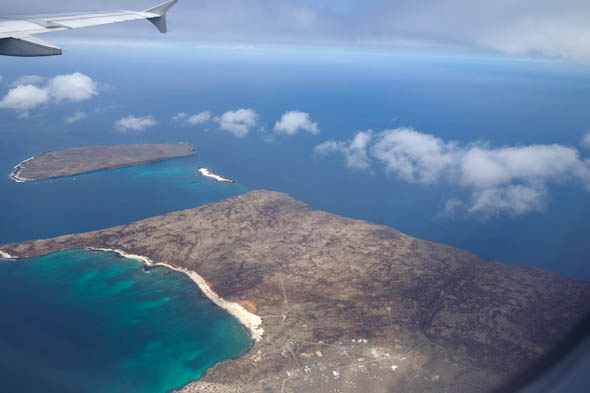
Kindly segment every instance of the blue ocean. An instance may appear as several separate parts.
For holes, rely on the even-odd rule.
[[[0,340],[2,392],[20,392],[91,393],[141,392],[152,393],[165,392],[198,378],[207,368],[224,359],[241,355],[250,348],[251,342],[249,335],[234,318],[205,298],[187,276],[164,268],[156,267],[145,273],[141,263],[124,259],[114,254],[83,251],[70,251],[28,260],[4,262],[0,266],[0,302],[3,312]]]
[[[25,118],[7,110],[0,112],[0,172],[7,175],[0,177],[0,243],[50,237],[109,227],[181,209],[191,208],[260,188],[289,193],[312,208],[387,225],[417,237],[469,250],[490,261],[530,265],[580,279],[590,279],[590,193],[581,186],[565,182],[550,185],[549,198],[543,210],[516,215],[446,217],[440,214],[445,200],[457,192],[448,184],[425,185],[409,183],[378,168],[368,172],[347,168],[339,156],[317,157],[313,148],[326,140],[351,139],[358,130],[380,131],[403,126],[466,144],[479,140],[494,146],[544,144],[578,146],[583,134],[590,129],[590,73],[574,65],[535,59],[519,60],[489,55],[471,55],[359,49],[262,47],[258,48],[207,47],[179,44],[153,51],[131,46],[100,47],[99,52],[68,42],[68,55],[45,60],[43,68],[25,59],[0,59],[4,91],[12,80],[35,73],[47,77],[80,71],[98,81],[101,94],[89,102],[55,104],[33,111]],[[118,318],[120,295],[130,304],[145,295],[155,301],[197,291],[191,283],[163,271],[148,276],[129,260],[125,264],[110,255],[87,254],[76,251],[23,262],[2,262],[2,275],[19,281],[10,295],[1,296],[8,307],[7,297],[31,308],[30,319],[39,312],[38,298],[56,297],[65,303],[50,309],[54,316],[67,310],[74,326],[92,325],[92,335],[79,338],[85,342],[100,334],[98,321]],[[83,145],[183,141],[195,145],[198,156],[42,182],[16,183],[7,178],[15,164],[40,152]],[[208,345],[221,345],[212,358],[184,353],[191,368],[167,372],[175,382],[166,381],[149,387],[133,387],[135,392],[165,392],[172,385],[195,378],[215,361],[242,354],[248,345],[236,322],[190,294],[191,300],[169,301],[154,309],[153,331],[138,338],[136,329],[124,323],[110,328],[137,338],[135,351],[144,351],[165,331],[174,336],[171,348],[180,348],[179,342],[194,342],[196,352],[201,342],[177,325],[165,326],[166,315],[192,322],[197,333],[200,318],[225,318],[221,332],[203,331],[202,335],[221,334],[226,342],[212,340]],[[176,113],[210,111],[214,116],[241,108],[252,108],[259,114],[259,124],[243,139],[217,129],[213,123],[191,127],[170,120]],[[277,135],[271,129],[286,110],[309,112],[320,128],[320,134]],[[148,358],[133,364],[138,352],[129,351],[121,355],[119,370],[105,370],[111,381],[127,381],[126,372],[153,371]],[[128,115],[155,117],[157,125],[144,131],[123,133],[115,129],[114,121]],[[200,166],[212,168],[221,175],[236,180],[236,184],[216,183],[195,173]],[[80,296],[94,297],[105,307],[68,312]],[[88,286],[79,284],[87,274],[106,275],[109,285]],[[89,113],[86,121],[65,125],[63,119],[77,109]],[[110,297],[107,292],[136,280],[140,282]],[[1,324],[0,338],[10,333],[10,324]],[[141,294],[152,286],[158,295]],[[23,354],[34,357],[33,349],[23,349]],[[154,351],[160,357],[162,348],[155,344]],[[52,286],[57,276],[64,285]],[[52,333],[57,334],[61,325],[55,324]]]

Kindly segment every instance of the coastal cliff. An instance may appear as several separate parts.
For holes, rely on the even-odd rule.
[[[99,231],[20,243],[0,245],[1,252],[16,258],[33,257],[64,250],[86,248],[115,249],[184,270],[196,272],[221,299],[239,305],[261,318],[264,335],[245,356],[220,363],[209,371],[205,377],[182,388],[180,392],[325,392],[337,389],[342,392],[427,392],[431,391],[466,392],[491,391],[549,351],[570,328],[590,311],[590,283],[567,278],[535,268],[487,262],[469,252],[410,237],[391,228],[316,211],[284,194],[266,191],[254,191],[224,201]]]

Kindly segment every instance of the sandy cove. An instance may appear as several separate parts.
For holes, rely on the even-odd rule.
[[[156,263],[147,257],[138,255],[130,254],[118,249],[99,248],[91,247],[84,248],[90,251],[113,252],[125,258],[139,261],[148,266],[163,266],[172,270],[185,274],[198,286],[205,296],[218,306],[224,309],[239,320],[248,330],[252,338],[257,342],[261,341],[264,331],[261,326],[262,322],[261,318],[247,310],[239,304],[227,301],[221,297],[211,289],[204,279],[197,273],[187,269],[181,268],[165,263],[160,262]],[[0,258],[7,259],[18,259],[4,251],[0,250]]]
[[[160,262],[156,263],[147,257],[138,255],[130,254],[118,249],[99,248],[87,247],[86,250],[94,251],[113,252],[125,258],[139,261],[148,266],[163,266],[170,269],[187,275],[201,290],[206,296],[218,306],[226,310],[240,321],[249,331],[253,339],[258,343],[262,338],[264,331],[261,326],[262,322],[261,318],[247,310],[239,304],[227,301],[221,297],[211,289],[204,279],[198,273],[184,268],[180,268],[166,263]]]

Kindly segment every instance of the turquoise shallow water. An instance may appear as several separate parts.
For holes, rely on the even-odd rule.
[[[325,141],[351,139],[357,130],[382,130],[404,126],[463,144],[482,142],[494,147],[557,143],[580,148],[582,158],[590,155],[578,145],[590,122],[590,75],[586,70],[560,63],[528,62],[513,59],[425,56],[386,51],[288,50],[229,51],[218,49],[201,49],[187,52],[184,44],[159,48],[159,57],[141,47],[92,48],[68,44],[70,55],[44,60],[43,75],[48,77],[80,70],[101,84],[112,86],[91,101],[38,108],[27,119],[8,111],[0,112],[0,187],[0,244],[99,229],[214,202],[258,188],[287,192],[313,208],[394,227],[410,235],[470,250],[489,260],[532,265],[577,278],[589,279],[590,195],[580,184],[551,183],[545,210],[521,216],[499,216],[484,220],[473,217],[440,217],[441,205],[450,197],[467,198],[463,190],[447,183],[428,186],[407,183],[375,164],[372,172],[347,169],[341,157],[318,158],[313,147]],[[209,363],[241,353],[241,345],[217,339],[215,329],[204,333],[196,320],[210,314],[210,303],[184,306],[157,277],[158,268],[150,276],[133,269],[134,274],[150,282],[145,291],[164,291],[141,307],[119,300],[141,288],[137,282],[123,274],[111,277],[102,297],[95,298],[94,261],[71,265],[78,273],[56,266],[55,276],[46,271],[52,263],[35,271],[36,260],[21,265],[0,262],[0,299],[2,303],[0,380],[10,385],[0,387],[0,393],[37,391],[62,392],[111,391],[156,392],[199,374]],[[199,156],[69,178],[30,183],[14,183],[6,176],[19,161],[44,151],[87,145],[179,141],[193,142]],[[196,128],[169,121],[180,110],[191,114],[210,109],[214,117],[239,108],[253,108],[261,118],[248,137],[238,139],[212,122]],[[321,130],[321,134],[275,135],[273,125],[286,110],[308,111]],[[0,58],[4,80],[0,90],[6,95],[11,82],[23,75],[39,73],[39,63],[26,59]],[[113,122],[128,115],[154,115],[159,124],[138,134],[115,132]],[[194,175],[200,165],[237,180],[238,184],[217,183]],[[209,355],[193,357],[191,345],[179,344],[196,331]],[[63,119],[79,109],[89,114],[87,121],[65,126]],[[146,327],[137,328],[132,315],[159,316]],[[70,279],[81,280],[75,295],[71,294]],[[103,352],[116,346],[120,349],[116,356]],[[188,281],[182,290],[196,290]],[[162,333],[164,322],[174,327]],[[168,317],[159,314],[172,308]],[[81,304],[71,305],[76,296]]]
[[[453,197],[469,203],[472,193],[452,178],[430,185],[408,183],[376,161],[368,171],[347,169],[342,156],[319,157],[313,148],[327,140],[350,140],[359,129],[378,132],[399,127],[409,127],[464,146],[481,143],[493,148],[557,143],[578,149],[583,160],[590,157],[590,152],[579,145],[582,136],[590,130],[590,74],[587,68],[561,63],[464,54],[334,48],[260,48],[248,51],[202,48],[187,51],[185,42],[172,45],[169,41],[156,55],[140,46],[90,48],[85,45],[68,45],[70,55],[43,60],[42,75],[48,77],[78,71],[91,76],[98,84],[113,86],[87,102],[37,107],[26,120],[7,110],[0,111],[0,173],[7,175],[17,163],[42,151],[94,144],[107,144],[186,141],[195,145],[199,156],[120,171],[108,171],[78,178],[19,185],[0,175],[0,242],[19,241],[103,228],[215,201],[243,192],[238,187],[261,188],[285,192],[317,209],[390,226],[410,235],[469,250],[490,261],[532,265],[575,278],[589,279],[590,195],[580,181],[561,179],[548,185],[544,209],[526,214],[485,217],[459,215],[455,217],[441,215],[445,202]],[[259,114],[259,122],[244,139],[222,130],[214,120],[194,127],[170,120],[176,113],[210,111],[213,117],[241,108],[251,108]],[[287,110],[306,111],[321,130],[319,134],[278,135],[272,128]],[[0,60],[4,83],[0,85],[2,97],[16,78],[41,72],[38,63],[28,59],[8,58]],[[218,185],[171,169],[170,177],[157,170],[190,164],[207,166],[237,181],[238,185]],[[159,124],[142,132],[117,133],[113,122],[129,115],[153,115]],[[87,121],[65,126],[63,119],[78,110],[88,113]],[[153,176],[139,175],[146,168]]]
[[[236,319],[204,297],[196,285],[182,274],[158,266],[146,273],[139,262],[122,258],[112,253],[75,250],[27,260],[13,261],[0,260],[0,308],[3,314],[0,329],[0,378],[2,392],[116,393],[121,392],[162,393],[195,379],[216,362],[245,353],[252,343],[249,335]]]
[[[211,168],[229,177],[231,173],[216,165],[203,159],[200,154],[196,156],[113,170],[106,170],[83,175],[28,183],[16,183],[7,177],[0,177],[0,244],[34,239],[55,237],[64,234],[85,232],[119,225],[183,209],[187,209],[222,200],[250,190],[240,183],[234,184],[220,183],[197,174],[198,167]],[[2,155],[4,146],[0,145],[0,162],[6,158]],[[23,158],[15,156],[12,161],[16,163]]]

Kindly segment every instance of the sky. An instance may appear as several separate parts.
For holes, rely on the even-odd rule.
[[[583,0],[499,0],[495,1],[477,0],[399,0],[395,1],[373,0],[181,0],[170,12],[169,30],[172,38],[206,42],[229,42],[252,45],[261,44],[296,44],[428,48],[497,52],[513,56],[540,56],[563,59],[580,63],[590,63],[590,25],[587,18],[590,13],[590,2]],[[3,5],[2,13],[6,15],[36,12],[59,12],[120,9],[142,10],[150,7],[159,0],[56,0],[51,2],[39,0],[24,0]],[[101,34],[114,36],[125,27],[119,26],[115,28],[91,30]],[[134,34],[148,36],[148,26],[136,30]]]
[[[0,58],[0,121],[5,129],[27,129],[23,141],[35,132],[71,132],[71,145],[89,143],[75,129],[92,129],[84,135],[99,143],[116,139],[129,144],[173,130],[181,138],[184,131],[197,145],[217,138],[237,147],[234,160],[259,161],[262,172],[271,160],[281,163],[266,184],[253,181],[252,186],[274,188],[297,194],[296,182],[284,183],[278,173],[312,172],[325,183],[337,179],[343,184],[330,186],[338,196],[356,194],[335,207],[326,204],[329,187],[295,195],[319,208],[392,226],[416,236],[482,252],[486,258],[505,259],[489,250],[506,240],[489,238],[530,221],[554,217],[565,207],[570,212],[550,224],[555,228],[577,228],[569,247],[583,237],[584,224],[570,224],[572,217],[589,217],[587,198],[590,193],[590,112],[586,110],[590,88],[589,27],[578,17],[590,10],[585,2],[512,1],[508,2],[420,1],[345,1],[181,0],[169,11],[169,35],[160,35],[149,22],[141,21],[42,35],[43,39],[64,47],[64,56],[36,59]],[[4,14],[102,9],[146,9],[157,1],[46,1],[22,0],[3,7]],[[488,225],[489,248],[478,247],[468,232]],[[372,207],[361,202],[377,193],[384,195]],[[464,228],[463,235],[451,235],[454,223]],[[366,195],[354,189],[355,183],[366,185]],[[238,166],[229,171],[245,179]],[[303,178],[301,190],[310,182]]]

